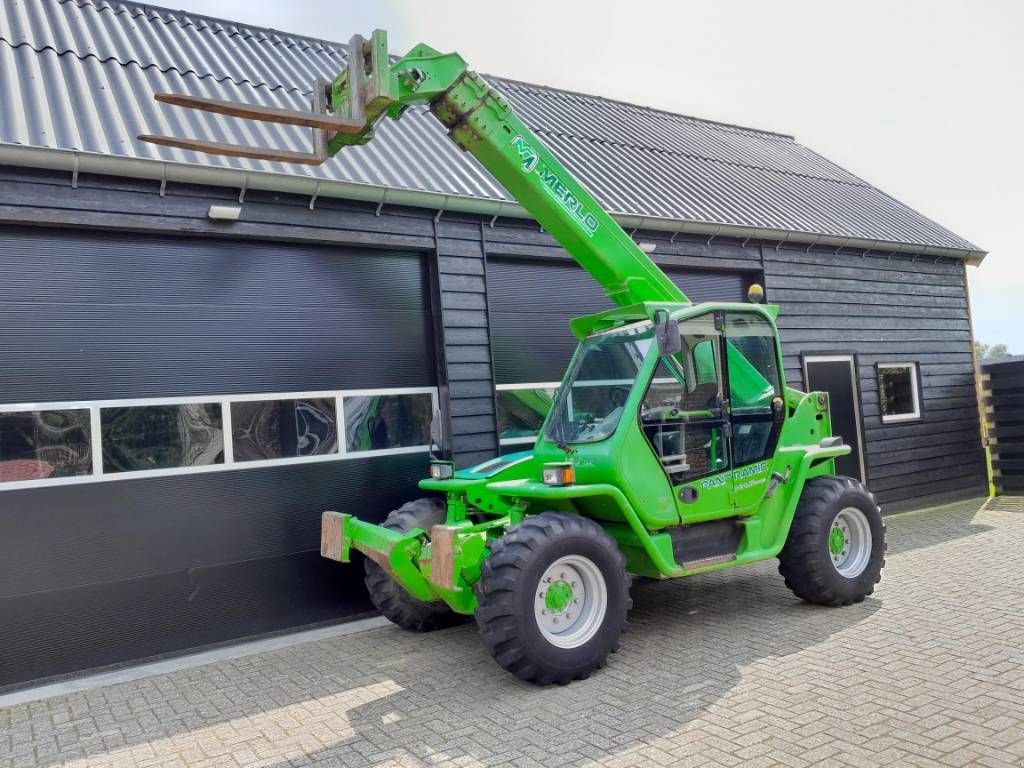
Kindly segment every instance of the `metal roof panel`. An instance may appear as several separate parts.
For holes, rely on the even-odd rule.
[[[509,202],[509,195],[483,167],[449,140],[441,126],[422,108],[409,110],[400,122],[384,121],[370,145],[349,148],[318,168],[212,156],[137,142],[138,133],[161,133],[301,151],[309,148],[307,129],[239,120],[155,103],[153,91],[170,91],[297,109],[308,107],[309,88],[316,77],[332,77],[345,63],[344,45],[127,1],[97,0],[0,0],[0,143],[320,179],[437,194]],[[980,249],[787,136],[502,78],[487,77],[609,211],[617,214],[878,241],[977,253]]]

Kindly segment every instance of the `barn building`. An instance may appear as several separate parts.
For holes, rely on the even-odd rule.
[[[555,387],[574,346],[567,320],[608,306],[598,287],[422,109],[380,127],[378,139],[315,168],[205,156],[138,143],[138,133],[166,133],[303,150],[308,138],[302,129],[245,123],[156,104],[152,92],[169,91],[304,109],[314,77],[334,75],[344,64],[344,45],[124,1],[92,0],[4,0],[0,4],[0,666],[0,687],[367,613],[359,569],[334,566],[317,556],[321,510],[350,510],[375,520],[414,495],[426,462],[426,426],[435,405],[447,412],[462,466],[529,445],[540,419],[526,404]],[[770,302],[779,304],[788,383],[830,391],[836,429],[856,448],[840,470],[868,481],[887,511],[985,493],[965,270],[985,252],[787,136],[495,77],[491,82],[693,300],[744,300],[750,283],[763,283]]]

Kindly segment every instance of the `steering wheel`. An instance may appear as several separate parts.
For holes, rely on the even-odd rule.
[[[607,389],[606,396],[608,402],[613,408],[599,421],[591,417],[587,420],[579,419],[578,433],[579,437],[588,436],[593,436],[600,440],[612,433],[618,424],[631,390],[629,386],[612,386]]]
[[[612,433],[618,425],[623,409],[620,405],[611,411],[599,422],[591,422],[587,425],[586,430],[594,435],[599,439],[603,439]]]

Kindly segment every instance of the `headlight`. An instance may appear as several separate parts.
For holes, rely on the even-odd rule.
[[[431,478],[435,480],[444,480],[452,478],[454,473],[454,465],[450,462],[435,462],[430,462],[429,473]]]
[[[569,485],[575,482],[575,470],[573,465],[569,463],[554,463],[544,465],[542,472],[542,479],[545,484],[553,486],[562,486]]]

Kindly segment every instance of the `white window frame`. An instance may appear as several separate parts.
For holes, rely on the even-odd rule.
[[[0,413],[64,410],[88,410],[90,414],[90,431],[92,454],[92,474],[0,483],[0,491],[171,476],[252,469],[299,464],[307,464],[429,452],[429,445],[348,452],[345,430],[344,397],[426,394],[431,395],[432,411],[438,410],[439,395],[436,387],[392,388],[263,393],[107,400],[0,404]],[[218,404],[221,410],[224,462],[217,464],[115,472],[103,472],[102,452],[101,409],[117,407],[137,407],[188,404]],[[234,460],[230,403],[242,402],[307,399],[331,399],[335,402],[338,448],[334,453],[309,456],[240,461]]]
[[[878,381],[879,393],[878,397],[879,411],[882,423],[886,424],[920,420],[922,416],[920,378],[917,362],[902,362],[876,363],[876,374]],[[882,371],[888,369],[909,369],[911,376],[911,387],[913,407],[912,413],[887,415],[882,412],[881,383]]]

